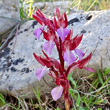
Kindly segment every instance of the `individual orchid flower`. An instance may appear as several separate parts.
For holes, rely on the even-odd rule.
[[[80,60],[82,60],[80,59],[84,56],[84,52],[83,54],[82,50],[78,49],[76,49],[80,43],[82,39],[82,35],[80,36],[76,36],[73,38],[71,38],[71,37],[73,33],[71,30],[70,32],[66,38],[65,39],[63,43],[63,46],[62,46],[64,53],[64,60],[67,62],[68,66],[72,64],[76,59],[76,58],[72,51],[74,50],[74,51],[77,55]]]
[[[71,51],[69,49],[66,49],[65,53],[64,51],[64,60],[67,62],[68,66],[72,64],[72,63],[76,61],[76,59],[75,54]],[[75,52],[79,59],[80,61],[84,55],[84,54],[81,49],[74,49],[74,52]]]
[[[61,16],[60,13],[59,9],[57,7],[56,11],[57,15],[57,21],[55,17],[54,18],[54,25],[56,29],[57,33],[61,39],[62,41],[62,43],[67,35],[68,35],[69,31],[66,27],[68,26],[68,23],[66,13],[63,13],[65,14]]]
[[[59,71],[61,74],[63,72],[62,68],[60,64],[56,59],[48,57],[48,55],[42,50],[43,53],[45,57],[44,59],[42,56],[37,56],[34,52],[33,54],[35,59],[43,66],[45,67],[39,68],[37,69],[36,74],[38,80],[42,80],[41,79],[44,75],[46,71],[47,68],[51,68],[55,73],[56,78],[57,77]],[[41,75],[40,76],[40,74],[41,74]],[[57,72],[57,71],[58,71],[58,72]]]
[[[51,55],[52,50],[54,46],[54,42],[55,36],[56,38],[55,32],[54,32],[51,30],[47,30],[47,32],[46,32],[43,30],[42,30],[44,38],[48,41],[44,43],[43,48],[47,53]]]
[[[91,72],[95,72],[94,69],[87,67],[84,66],[90,61],[90,60],[92,56],[92,54],[91,52],[88,56],[82,59],[77,61],[78,62],[73,62],[67,69],[66,74],[67,76],[73,71],[77,68],[82,69],[84,69]]]
[[[34,52],[33,54],[34,56],[37,61],[43,66],[45,67],[39,68],[36,70],[36,76],[39,81],[41,80],[41,79],[44,75],[48,67],[51,67],[52,63],[51,64],[50,59],[42,58],[41,56],[37,56]]]
[[[54,24],[56,29],[59,29],[61,27],[66,28],[68,26],[68,22],[67,17],[65,12],[63,15],[60,15],[60,11],[57,7],[56,11],[57,17],[57,21],[55,17],[54,18]]]

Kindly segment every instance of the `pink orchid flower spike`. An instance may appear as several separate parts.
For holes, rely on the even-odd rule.
[[[43,27],[36,29],[34,33],[38,40],[40,39],[41,33],[43,33],[43,37],[46,41],[43,45],[43,49],[42,51],[44,55],[45,56],[39,56],[34,53],[33,52],[34,57],[37,61],[39,63],[43,66],[42,67],[37,69],[36,74],[37,79],[40,81],[48,69],[48,75],[50,75],[54,79],[57,86],[56,87],[52,89],[51,94],[54,101],[57,101],[62,95],[63,93],[65,104],[65,108],[66,110],[70,110],[70,107],[71,103],[69,97],[69,91],[70,83],[68,79],[68,75],[77,68],[82,69],[84,69],[91,72],[95,72],[94,71],[92,68],[86,67],[84,66],[90,61],[92,54],[91,52],[86,58],[82,50],[77,48],[80,44],[82,40],[83,36],[84,35],[75,35],[77,36],[73,37],[73,30],[67,29],[68,23],[67,17],[65,12],[62,16],[60,13],[60,11],[57,7],[56,12],[57,17],[54,16],[54,18],[50,20],[51,19],[46,18],[40,11],[38,8],[37,11],[35,15],[33,15],[33,18],[37,20]],[[59,58],[57,59],[47,56],[51,54],[55,44],[56,49],[58,53]],[[65,67],[65,63],[67,63],[66,68]],[[45,25],[45,30],[44,28]]]

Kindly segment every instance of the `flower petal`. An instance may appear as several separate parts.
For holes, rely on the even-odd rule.
[[[91,72],[95,72],[96,71],[92,68],[86,67],[84,67],[84,69]]]
[[[46,66],[42,68],[38,68],[36,72],[37,79],[40,81],[44,74],[45,74],[47,67]]]
[[[83,51],[80,49],[76,49],[74,50],[75,52],[78,56],[79,60],[81,60],[84,55]]]
[[[83,34],[79,36],[77,35],[72,39],[71,40],[70,46],[70,50],[73,50],[78,47],[82,40],[83,36]]]
[[[57,32],[62,41],[63,42],[65,38],[69,33],[69,30],[65,28],[61,27],[58,29],[57,28]]]
[[[38,40],[40,39],[40,36],[42,31],[40,30],[44,28],[44,26],[40,28],[39,28],[34,31],[34,33]]]
[[[61,96],[63,92],[63,88],[60,84],[60,86],[58,86],[53,89],[52,89],[51,93],[53,100],[57,101]]]
[[[72,64],[75,60],[75,56],[74,55],[71,51],[67,50],[64,52],[64,59],[68,64],[68,66]]]
[[[54,46],[54,44],[53,40],[52,40],[45,42],[45,44],[43,45],[43,49],[49,54],[51,55],[52,50]]]
[[[81,69],[88,63],[92,56],[92,53],[91,53],[85,58],[80,60],[78,63],[77,67]]]

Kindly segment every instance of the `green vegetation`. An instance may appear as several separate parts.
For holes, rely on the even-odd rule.
[[[92,10],[101,10],[110,9],[110,0],[62,0],[63,2],[66,1],[70,1],[73,3],[69,6],[70,8],[68,8],[68,12],[71,7],[72,8],[74,9],[75,8],[79,10],[89,11]],[[21,19],[26,19],[27,18],[32,19],[32,14],[34,11],[35,10],[33,6],[33,3],[42,2],[49,2],[47,1],[53,2],[58,1],[60,0],[24,0],[25,4],[28,5],[25,11],[23,8],[23,0],[20,0],[21,4],[21,5],[20,11]]]
[[[94,107],[94,110],[105,110],[105,109],[108,105],[110,108],[110,77],[109,72],[110,74],[110,69],[108,68],[103,69],[105,70],[100,70],[95,73],[90,74],[89,76],[78,78],[74,80],[72,76],[73,75],[76,73],[71,73],[68,77],[71,83],[71,87],[69,90],[70,95],[71,99],[72,106],[71,110],[92,110]],[[9,94],[5,95],[0,94],[0,106],[3,110],[5,108],[15,110],[25,110],[29,109],[34,110],[49,110],[50,107],[51,109],[52,110],[61,110],[63,109],[59,107],[64,107],[64,105],[61,106],[61,103],[58,104],[54,101],[52,99],[50,95],[45,96],[40,96],[39,90],[37,87],[36,91],[34,88],[33,91],[34,95],[35,93],[35,98],[33,99],[24,99],[23,96],[15,97],[14,97],[10,95]],[[63,102],[62,98],[60,101]]]
[[[71,0],[72,2],[72,3],[71,7],[75,7],[80,10],[88,11],[93,10],[102,10],[109,9],[110,7],[110,0]]]
[[[109,99],[110,95],[110,75],[107,74],[110,72],[110,69],[109,68],[105,68],[102,72],[101,70],[96,73],[90,74],[89,76],[81,78],[80,79],[76,81],[71,77],[70,76],[71,85],[72,83],[71,87],[70,91],[69,91],[73,100],[73,104],[74,106],[72,110],[89,110],[93,109],[93,107],[97,110],[102,110],[102,108],[107,107],[104,105],[109,105],[110,108],[110,97]],[[74,100],[75,99],[77,100]]]

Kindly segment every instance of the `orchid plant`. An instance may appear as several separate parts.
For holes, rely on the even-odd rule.
[[[75,69],[77,68],[82,69],[84,69],[91,72],[93,72],[95,71],[91,68],[85,67],[85,66],[91,58],[92,54],[91,52],[87,57],[85,57],[85,53],[80,49],[77,48],[81,42],[83,35],[78,35],[74,37],[72,37],[73,35],[73,30],[67,28],[68,24],[66,13],[65,12],[62,16],[60,13],[59,9],[57,7],[56,12],[56,18],[54,14],[54,16],[53,20],[51,20],[45,17],[41,12],[39,9],[37,9],[36,14],[33,15],[33,18],[38,21],[41,25],[41,27],[35,30],[35,35],[39,41],[41,33],[43,33],[43,36],[46,41],[43,46],[43,47],[42,51],[45,57],[39,56],[34,53],[33,54],[35,58],[42,66],[42,68],[38,68],[36,72],[36,76],[39,81],[40,81],[42,77],[43,77],[47,70],[47,68],[49,69],[49,73],[48,73],[51,77],[55,79],[56,87],[52,89],[51,93],[53,100],[57,101],[62,95],[63,93],[65,102],[65,108],[66,110],[70,110],[70,105],[71,103],[69,97],[69,89],[70,85],[68,80],[67,78],[70,73]],[[56,58],[49,57],[50,54],[51,56],[52,50],[54,47],[55,46],[58,52],[59,60],[54,59]],[[65,62],[67,63],[67,67],[65,69]]]

